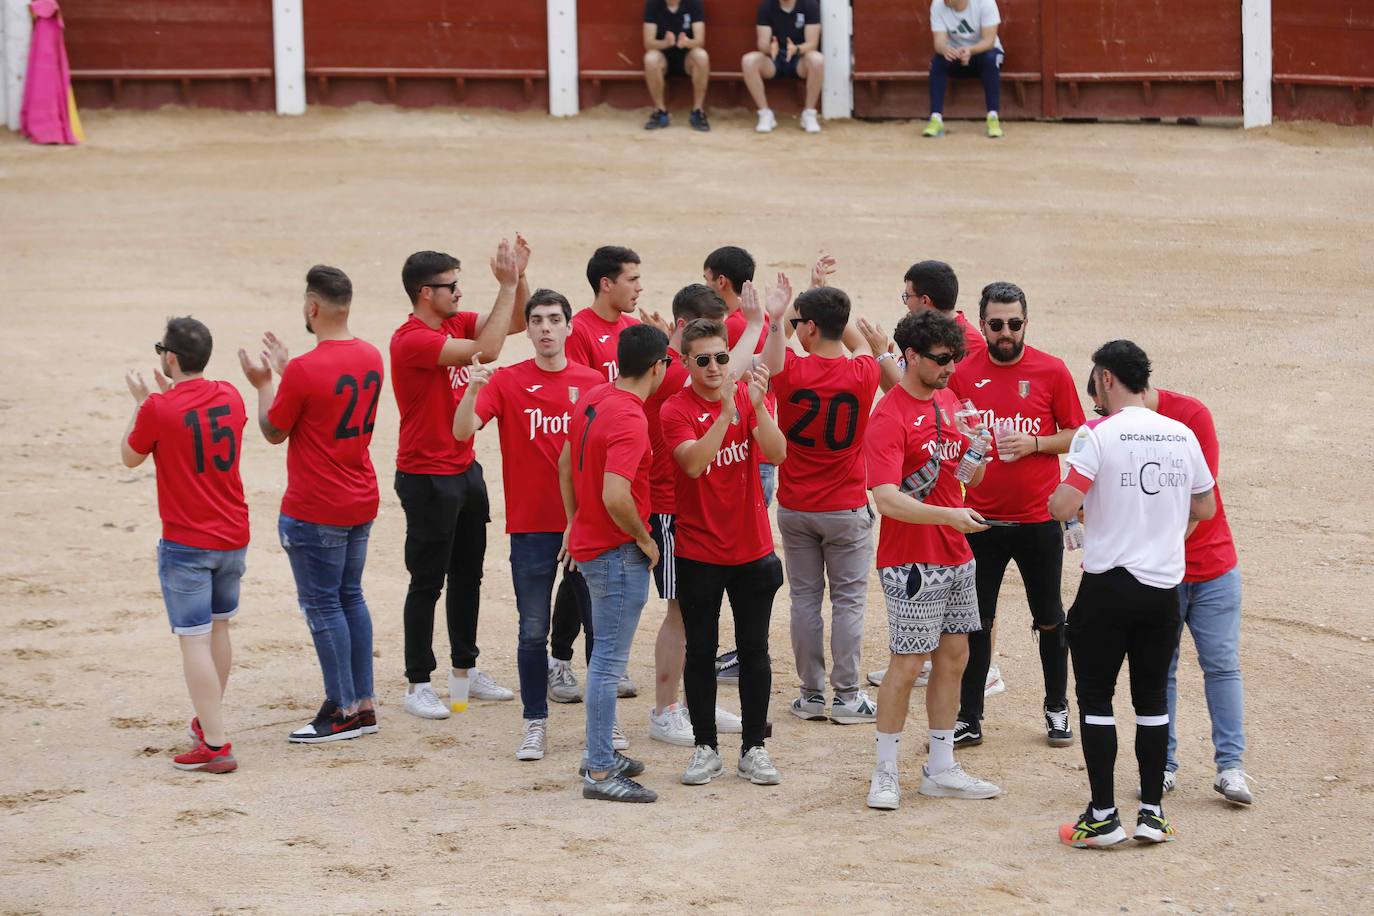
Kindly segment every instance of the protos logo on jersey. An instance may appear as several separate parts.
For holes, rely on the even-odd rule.
[[[609,382],[613,382],[619,377],[618,362],[614,360],[602,362],[603,369]]]
[[[940,440],[938,457],[943,461],[951,461],[959,458],[962,444],[959,440]],[[932,440],[923,444],[922,448],[931,456],[936,456],[936,442]]]
[[[746,439],[726,445],[722,445],[712,463],[705,468],[708,476],[714,467],[726,467],[738,463],[748,461],[750,453],[749,441]]]
[[[466,365],[464,366],[453,366],[447,367],[452,390],[456,390],[461,389],[466,387],[470,379],[471,373],[471,367]]]
[[[537,434],[550,435],[567,435],[569,431],[570,419],[570,412],[546,414],[539,408],[527,408],[523,411],[529,419],[529,437],[532,442]]]
[[[992,410],[979,411],[984,424],[990,428],[996,428],[1010,424],[1014,432],[1029,435],[1039,436],[1047,433],[1042,433],[1042,420],[1038,418],[1025,417],[1019,411],[1012,417],[1000,417]]]

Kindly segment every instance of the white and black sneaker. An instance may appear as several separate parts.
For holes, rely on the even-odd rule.
[[[846,699],[836,696],[831,704],[830,720],[834,723],[843,725],[852,724],[868,724],[876,721],[876,706],[865,692],[859,691],[853,697]]]
[[[326,700],[312,722],[292,732],[287,739],[292,743],[318,744],[355,738],[363,734],[361,721],[358,712],[348,716],[343,715],[333,701]]]
[[[956,747],[969,747],[981,745],[983,741],[983,735],[981,729],[981,723],[977,722],[971,723],[958,719],[955,724],[954,735],[954,743]]]
[[[548,700],[559,703],[578,703],[583,701],[583,689],[579,684],[573,671],[571,662],[558,659],[550,658],[548,674]]]
[[[619,774],[613,772],[603,779],[598,780],[584,774],[582,794],[584,799],[602,800],[631,803],[651,803],[657,801],[657,794],[623,773]]]
[[[1253,779],[1239,767],[1223,769],[1214,779],[1213,788],[1229,802],[1247,806],[1253,804],[1253,795],[1247,783]],[[1166,778],[1173,775],[1172,771],[1166,771]]]
[[[1044,709],[1044,717],[1048,744],[1053,747],[1066,747],[1073,744],[1073,734],[1069,720],[1069,711],[1067,705],[1061,710]]]
[[[730,650],[717,657],[715,662],[717,683],[738,685],[740,668],[737,650]]]
[[[824,694],[816,693],[812,694],[804,694],[793,700],[790,707],[793,714],[804,720],[813,721],[826,719],[826,703]]]
[[[525,720],[525,729],[523,739],[516,753],[516,759],[523,761],[534,761],[543,759],[545,753],[547,720],[542,718]]]
[[[614,753],[614,762],[607,776],[624,775],[631,777],[640,775],[645,770],[645,764],[618,752]],[[578,769],[578,774],[587,778],[589,772],[584,758]]]

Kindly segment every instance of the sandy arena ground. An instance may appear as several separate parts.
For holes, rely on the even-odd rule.
[[[87,113],[88,147],[45,150],[0,133],[0,356],[11,380],[0,400],[5,515],[0,550],[0,904],[2,912],[355,912],[800,911],[1352,912],[1370,907],[1374,656],[1368,600],[1373,553],[1368,435],[1370,240],[1374,235],[1374,132],[1303,127],[1259,131],[1171,126],[1011,124],[998,144],[961,122],[942,143],[919,141],[913,124],[834,123],[812,138],[789,122],[773,137],[755,136],[744,113],[719,116],[713,134],[641,132],[639,115],[597,111],[563,123],[540,116],[353,108],[293,119],[187,111]],[[925,719],[919,692],[902,753],[907,799],[896,814],[863,807],[873,759],[872,728],[801,722],[785,712],[796,686],[783,590],[773,616],[775,756],[785,781],[757,788],[728,775],[704,789],[677,783],[689,752],[648,740],[653,638],[663,606],[650,602],[630,668],[645,694],[622,704],[622,720],[661,800],[651,808],[583,802],[574,778],[584,707],[553,706],[550,755],[541,763],[516,763],[519,703],[483,704],[443,722],[420,721],[402,713],[403,517],[391,486],[396,434],[395,402],[385,397],[373,449],[383,492],[365,581],[376,626],[381,736],[316,748],[284,741],[320,702],[319,670],[274,531],[286,457],[249,430],[242,465],[254,525],[227,710],[241,770],[227,778],[178,773],[169,766],[191,714],[157,587],[154,467],[123,469],[117,443],[133,405],[121,377],[130,366],[150,371],[165,316],[190,313],[210,324],[218,347],[208,371],[249,391],[232,354],[274,328],[298,354],[309,346],[298,307],[305,268],[318,261],[343,266],[355,281],[354,331],[382,347],[407,313],[398,267],[412,249],[438,247],[464,258],[466,304],[486,310],[496,289],[485,262],[499,237],[520,229],[535,248],[530,277],[587,304],[582,268],[594,244],[627,243],[644,256],[645,304],[662,309],[716,244],[742,243],[760,258],[760,278],[782,269],[799,285],[818,246],[833,252],[860,313],[894,324],[905,266],[927,256],[952,261],[963,280],[965,310],[988,280],[1016,280],[1031,298],[1030,342],[1065,358],[1077,376],[1100,341],[1129,335],[1153,356],[1158,384],[1202,396],[1223,437],[1223,490],[1243,562],[1249,771],[1257,777],[1255,808],[1232,810],[1211,790],[1211,748],[1200,675],[1186,635],[1180,679],[1181,784],[1167,802],[1182,839],[1167,847],[1082,853],[1056,843],[1055,825],[1080,811],[1087,792],[1080,750],[1045,747],[1028,613],[1015,581],[1004,588],[999,662],[1011,689],[988,703],[988,742],[960,755],[970,770],[1001,783],[1004,796],[984,803],[925,799],[916,793]],[[481,629],[482,667],[514,687],[515,628],[495,432],[478,437],[494,503]],[[885,620],[877,587],[871,589],[865,668],[884,665]],[[1128,724],[1118,765],[1118,799],[1129,810],[1135,767]],[[529,355],[523,336],[508,344],[502,363]],[[1066,605],[1078,576],[1066,568]]]

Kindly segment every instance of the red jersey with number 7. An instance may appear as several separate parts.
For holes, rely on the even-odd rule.
[[[162,539],[190,547],[213,550],[238,550],[249,543],[249,519],[239,468],[240,450],[246,417],[243,399],[235,387],[227,382],[198,378],[181,381],[164,393],[153,393],[142,403],[127,442],[138,454],[152,454],[155,461],[159,512],[163,524]]]
[[[288,480],[280,511],[286,516],[315,524],[350,527],[366,523],[377,517],[378,488],[369,450],[383,386],[383,365],[379,351],[365,340],[321,340],[314,349],[288,362],[267,418],[273,427],[289,433],[287,460]]]
[[[611,473],[631,481],[631,491],[638,514],[647,531],[650,508],[650,473],[652,454],[643,402],[635,395],[608,383],[594,389],[576,406],[569,434],[576,507],[570,530],[569,549],[574,559],[582,563],[633,540],[611,517],[604,504],[604,474]]]

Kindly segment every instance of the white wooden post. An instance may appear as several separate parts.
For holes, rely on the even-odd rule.
[[[11,130],[19,129],[31,31],[31,20],[26,0],[3,0],[0,16],[4,21],[0,32],[0,81],[0,110],[4,121]]]
[[[1243,115],[1245,128],[1262,127],[1272,123],[1272,90],[1273,66],[1272,43],[1272,13],[1271,0],[1241,0],[1243,57]]]
[[[273,0],[274,73],[276,110],[279,115],[300,115],[306,112],[304,35],[302,0]]]
[[[549,114],[560,117],[573,116],[579,113],[578,41],[576,0],[547,0],[548,87],[549,93]]]
[[[853,110],[852,75],[852,13],[851,0],[822,0],[821,7],[822,29],[822,52],[825,60],[821,112],[826,119],[850,118]]]

